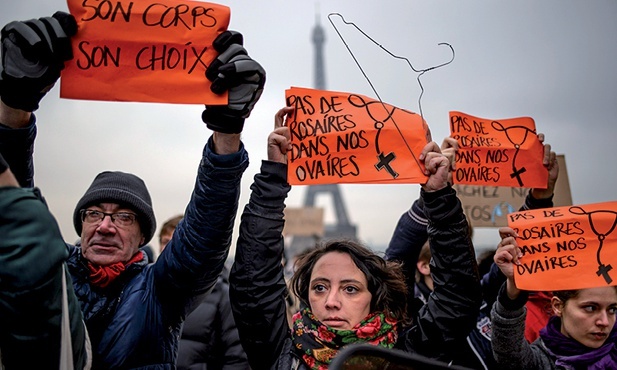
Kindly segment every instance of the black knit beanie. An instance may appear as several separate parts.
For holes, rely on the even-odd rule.
[[[138,221],[142,232],[144,236],[144,245],[150,241],[156,229],[156,221],[152,206],[151,198],[143,180],[132,174],[116,171],[117,172],[106,171],[98,174],[86,192],[76,205],[73,216],[75,229],[78,235],[81,235],[82,225],[80,210],[85,209],[89,206],[104,203],[116,203],[127,207],[136,212]]]

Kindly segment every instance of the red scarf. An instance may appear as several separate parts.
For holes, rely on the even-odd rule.
[[[533,343],[538,338],[540,330],[546,326],[550,317],[551,317],[553,313],[551,303],[552,294],[548,292],[539,291],[541,292],[533,292],[529,294],[529,299],[525,305],[527,309],[527,314],[525,324],[525,337],[529,343]]]
[[[103,288],[107,287],[110,283],[114,281],[126,268],[129,265],[143,260],[143,253],[139,251],[126,263],[122,262],[118,262],[110,265],[104,266],[95,265],[90,262],[86,263],[90,272],[90,282],[94,285]]]

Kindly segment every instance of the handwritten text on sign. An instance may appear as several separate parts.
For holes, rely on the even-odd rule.
[[[290,184],[300,185],[346,183],[426,183],[426,176],[422,173],[423,166],[417,158],[427,142],[428,128],[419,115],[357,94],[292,87],[286,91],[287,104],[295,108],[293,115],[287,118],[286,124],[290,128],[292,149],[288,156],[288,180]]]
[[[617,285],[617,230],[617,202],[609,202],[516,212],[508,215],[509,224],[518,234],[517,242],[522,251],[523,256],[515,270],[515,281],[518,289],[545,291],[572,289]]]
[[[211,46],[214,39],[228,27],[230,16],[230,8],[221,5],[196,1],[114,0],[68,0],[69,10],[78,22],[78,33],[72,39],[74,57],[62,73],[61,86],[61,96],[67,98],[98,100],[200,104],[227,104],[227,94],[219,96],[210,91],[210,83],[205,76],[205,70],[217,54]]]
[[[517,211],[524,203],[529,190],[528,188],[505,187],[483,186],[475,185],[453,185],[463,206],[464,211],[473,227],[503,227],[508,225],[507,215]],[[563,154],[557,154],[557,160],[559,164],[559,176],[554,190],[553,203],[555,207],[566,206],[573,205],[565,157]]]
[[[451,136],[458,141],[459,149],[456,159],[456,170],[454,174],[454,182],[461,184],[514,187],[547,188],[548,171],[543,165],[543,145],[538,138],[533,119],[526,117],[496,120],[485,119],[471,116],[461,112],[451,111],[450,116],[450,126]]]

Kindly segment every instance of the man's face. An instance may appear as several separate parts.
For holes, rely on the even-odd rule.
[[[144,237],[141,231],[139,223],[133,215],[136,213],[130,209],[122,207],[114,203],[101,203],[101,204],[90,206],[85,209],[92,211],[102,212],[108,214],[120,214],[115,216],[116,220],[112,222],[112,216],[105,215],[102,220],[96,220],[97,217],[82,217],[83,223],[81,237],[82,249],[82,253],[85,258],[92,263],[102,266],[110,265],[119,262],[128,262],[138,250],[140,245],[144,243]],[[95,216],[101,216],[100,214],[94,213]],[[134,222],[129,221],[135,218]]]

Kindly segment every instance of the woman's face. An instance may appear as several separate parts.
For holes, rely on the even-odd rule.
[[[617,293],[615,287],[603,287],[599,288],[594,288],[582,289],[577,297],[569,299],[564,306],[559,299],[553,297],[553,307],[556,314],[562,318],[561,330],[562,334],[577,341],[590,348],[598,348],[602,346],[608,337],[616,321],[617,301]]]
[[[347,253],[335,252],[330,252],[322,256],[316,263],[310,276],[309,297],[310,308],[317,319],[329,327],[341,330],[348,330],[354,327],[370,313],[372,295],[368,288],[366,276],[354,263],[352,259]]]

